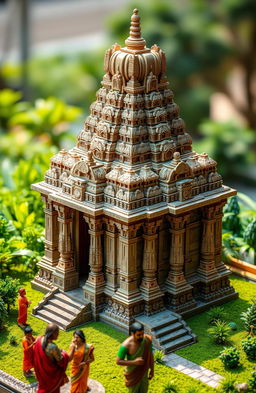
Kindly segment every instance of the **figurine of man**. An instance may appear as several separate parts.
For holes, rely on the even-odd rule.
[[[18,292],[19,292],[18,303],[18,317],[17,321],[19,326],[23,329],[27,326],[27,309],[28,307],[31,303],[32,302],[28,300],[26,296],[26,291],[24,288],[20,288]]]
[[[124,373],[125,379],[125,383],[129,393],[148,393],[148,388],[149,380],[153,378],[154,374],[154,360],[152,350],[152,340],[151,336],[144,334],[144,326],[140,323],[136,322],[132,324],[130,329],[131,335],[123,342],[118,351],[116,362],[118,365],[127,366],[126,370]]]
[[[24,330],[25,335],[22,340],[23,352],[23,374],[25,377],[29,377],[33,376],[32,370],[33,366],[33,347],[35,340],[35,339],[32,334],[32,330],[30,327],[26,327]]]

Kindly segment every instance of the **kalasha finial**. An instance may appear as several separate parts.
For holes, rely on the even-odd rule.
[[[141,50],[145,48],[146,42],[141,36],[140,19],[140,17],[138,13],[138,9],[134,9],[131,17],[130,36],[126,39],[125,44],[128,49]]]

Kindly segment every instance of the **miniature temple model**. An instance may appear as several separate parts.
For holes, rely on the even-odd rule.
[[[78,137],[76,146],[68,151],[62,150],[52,158],[49,170],[45,173],[45,181],[33,185],[33,189],[40,192],[45,202],[45,222],[46,228],[45,255],[38,264],[39,272],[32,282],[34,287],[48,294],[33,312],[41,318],[57,322],[64,329],[86,321],[101,320],[126,332],[135,319],[140,321],[150,333],[161,326],[162,321],[180,323],[179,329],[189,331],[182,318],[214,305],[233,299],[238,295],[229,284],[229,273],[221,259],[222,209],[228,198],[237,192],[222,184],[222,179],[217,170],[217,163],[205,153],[199,154],[192,151],[192,138],[186,131],[184,122],[179,116],[179,107],[174,101],[166,75],[166,60],[164,52],[156,45],[148,49],[140,31],[140,18],[135,8],[131,20],[130,35],[125,42],[125,48],[116,44],[106,51],[104,62],[105,74],[95,102],[90,106],[90,112]]]

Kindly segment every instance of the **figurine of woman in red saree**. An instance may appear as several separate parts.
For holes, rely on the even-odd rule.
[[[19,292],[18,303],[18,317],[17,322],[19,326],[23,329],[27,326],[27,310],[29,306],[31,303],[32,302],[28,300],[26,296],[26,290],[23,288],[21,288],[17,291]]]
[[[71,363],[71,388],[70,393],[84,393],[91,390],[88,386],[88,382],[89,372],[90,363],[94,361],[94,357],[93,353],[94,347],[91,345],[86,343],[86,340],[83,331],[79,330],[76,330],[73,335],[74,337],[72,341],[75,345],[75,350],[72,362]]]
[[[33,365],[38,383],[38,388],[37,393],[60,393],[60,387],[69,381],[65,372],[69,361],[72,359],[76,345],[71,345],[71,349],[69,354],[64,351],[59,349],[57,345],[53,341],[57,339],[59,334],[59,327],[55,324],[49,324],[46,329],[45,335],[37,338],[33,347]]]

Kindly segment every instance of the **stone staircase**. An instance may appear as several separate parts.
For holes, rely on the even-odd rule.
[[[82,290],[77,290],[65,292],[61,292],[58,288],[54,288],[44,296],[44,297],[32,311],[32,314],[38,318],[43,320],[49,323],[53,322],[57,324],[62,330],[67,330],[71,328],[82,324],[91,321],[92,317],[91,304],[84,299],[82,295]]]
[[[145,333],[150,334],[153,340],[153,345],[154,347],[163,351],[166,353],[172,352],[183,347],[191,344],[196,342],[196,337],[191,330],[186,324],[180,315],[175,313],[168,310],[165,310],[161,312],[151,316],[147,316],[143,315],[136,317],[135,320],[143,324],[145,329]]]

